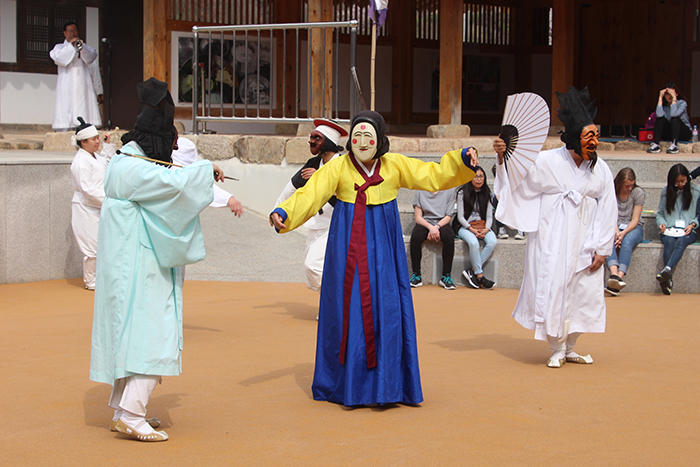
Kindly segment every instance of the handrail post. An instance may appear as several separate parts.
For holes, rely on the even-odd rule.
[[[197,80],[198,74],[198,37],[197,26],[192,27],[194,35],[193,46],[192,70],[193,76],[192,99],[193,105],[192,122],[193,126],[192,131],[194,135],[198,135],[198,125],[197,121],[198,105],[198,100],[197,96],[198,84]]]
[[[350,50],[350,71],[352,74],[352,70],[356,68],[356,53],[357,31],[357,27],[355,24],[355,27],[351,27]],[[353,111],[353,101],[355,94],[353,93],[357,92],[354,87],[354,82],[351,78],[351,83],[349,87],[350,91],[349,112],[349,119],[351,122],[354,116],[352,113]]]

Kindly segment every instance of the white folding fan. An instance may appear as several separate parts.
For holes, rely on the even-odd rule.
[[[546,101],[539,95],[532,93],[521,93],[508,96],[499,137],[505,141],[506,147],[504,158],[511,189],[515,190],[522,181],[533,164],[544,143],[549,131],[550,121],[550,113]]]

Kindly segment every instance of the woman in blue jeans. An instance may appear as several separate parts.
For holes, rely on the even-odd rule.
[[[664,246],[664,252],[663,256],[664,268],[656,277],[660,284],[662,291],[665,295],[670,295],[673,287],[673,270],[681,258],[687,246],[695,241],[697,237],[696,229],[698,225],[698,199],[700,195],[700,189],[690,183],[688,170],[683,164],[675,164],[669,171],[667,179],[667,186],[662,189],[656,217],[657,224],[660,230],[660,238]]]
[[[484,276],[482,266],[490,257],[497,242],[496,236],[491,228],[493,221],[493,208],[491,202],[491,192],[486,182],[486,176],[484,170],[480,167],[476,167],[474,178],[459,189],[457,195],[457,220],[459,224],[458,230],[458,236],[468,244],[470,260],[472,267],[462,273],[471,287],[477,289],[481,287],[488,289],[493,289],[495,283]],[[480,239],[486,244],[480,252]]]
[[[632,251],[641,241],[643,237],[643,226],[644,222],[641,218],[645,197],[645,191],[636,184],[636,176],[632,168],[624,168],[619,171],[614,180],[618,210],[618,229],[615,239],[615,246],[611,255],[605,260],[611,274],[605,289],[608,294],[618,296],[620,292],[627,284],[623,279],[627,273],[631,260]]]

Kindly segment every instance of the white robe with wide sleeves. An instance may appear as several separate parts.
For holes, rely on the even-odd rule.
[[[55,46],[50,52],[50,56],[58,68],[58,74],[53,122],[52,127],[56,129],[76,128],[80,124],[77,119],[79,115],[87,122],[100,127],[102,122],[97,101],[97,95],[102,93],[102,84],[94,82],[89,66],[97,60],[97,51],[85,43],[80,53],[69,41],[65,41]]]
[[[497,219],[513,228],[528,232],[523,283],[512,317],[522,326],[535,331],[535,339],[545,340],[547,336],[559,337],[563,335],[566,320],[570,320],[569,333],[605,332],[604,267],[592,273],[588,269],[596,254],[607,256],[611,254],[616,230],[617,208],[612,174],[606,163],[600,157],[592,172],[586,160],[578,168],[567,148],[562,148],[541,152],[520,186],[514,191],[510,188],[507,171],[503,165],[498,166],[495,187],[499,202],[496,214]]]

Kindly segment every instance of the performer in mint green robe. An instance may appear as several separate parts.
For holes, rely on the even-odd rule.
[[[198,214],[213,201],[213,171],[211,162],[200,161],[181,169],[170,170],[150,162],[122,154],[126,153],[145,156],[138,144],[130,142],[113,158],[105,179],[105,195],[97,246],[105,259],[98,260],[90,378],[94,381],[111,384],[117,379],[137,374],[160,375],[177,375],[181,372],[182,326],[182,281],[180,266],[204,260],[205,252]]]
[[[141,441],[164,441],[169,438],[165,432],[152,430],[161,423],[156,419],[145,419],[147,405],[152,392],[163,375],[180,375],[183,340],[181,267],[204,259],[205,251],[198,214],[213,201],[213,181],[223,181],[223,172],[209,161],[200,161],[183,168],[171,168],[157,162],[169,163],[177,135],[173,125],[174,105],[166,84],[152,78],[138,86],[142,106],[134,130],[121,138],[125,146],[112,159],[105,176],[105,196],[102,207],[98,237],[98,257],[90,371],[90,380],[114,385],[109,405],[115,410],[111,429],[128,435]]]

